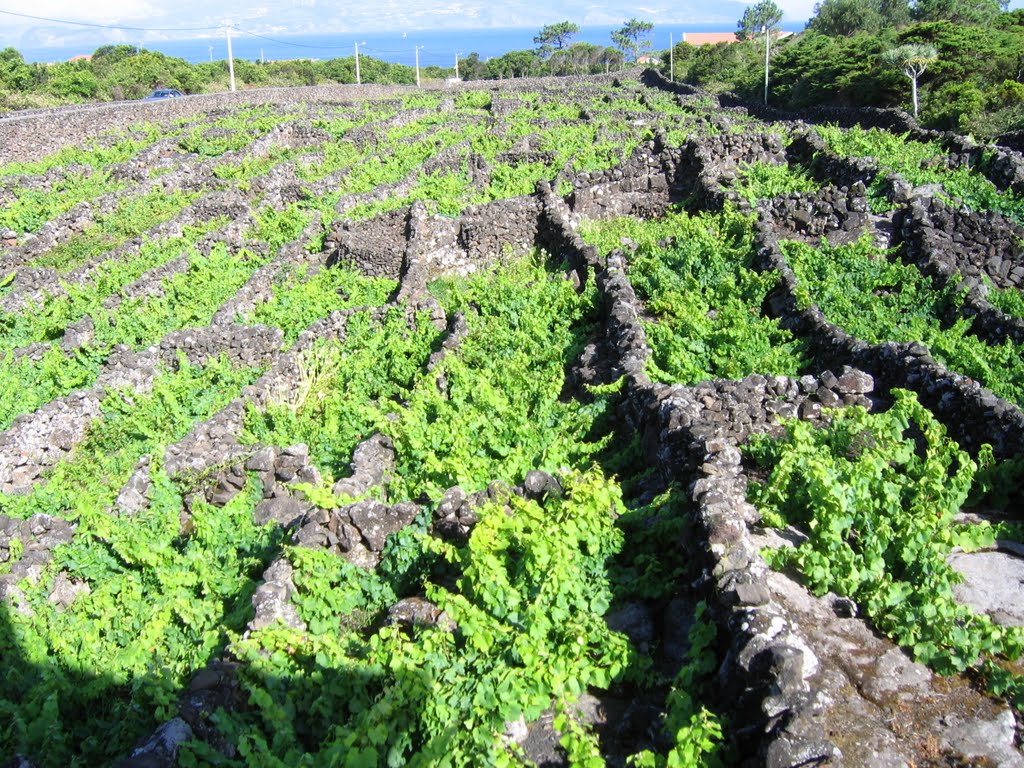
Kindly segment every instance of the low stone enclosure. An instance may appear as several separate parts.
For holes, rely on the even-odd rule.
[[[812,595],[795,574],[770,570],[761,552],[790,544],[791,531],[766,530],[745,492],[752,473],[740,450],[753,434],[778,433],[782,417],[823,425],[834,407],[888,408],[894,388],[912,390],[962,447],[975,455],[985,443],[1001,461],[1024,454],[1024,415],[1020,408],[938,362],[921,343],[864,342],[831,323],[816,305],[805,306],[779,240],[851,242],[867,233],[941,285],[959,285],[967,292],[960,313],[975,320],[974,333],[993,343],[1024,341],[1024,321],[1000,311],[986,299],[990,287],[1020,289],[1024,278],[1024,227],[998,212],[974,213],[894,175],[883,180],[896,207],[883,215],[871,212],[868,189],[883,174],[876,163],[835,155],[811,128],[810,120],[879,126],[943,144],[951,165],[980,166],[997,188],[1024,194],[1024,157],[1010,149],[978,146],[965,137],[922,131],[903,113],[871,111],[788,116],[719,98],[724,113],[706,118],[725,129],[673,146],[661,127],[614,169],[563,173],[537,183],[535,193],[469,206],[456,216],[433,215],[423,201],[361,220],[338,217],[311,250],[320,221],[316,218],[218,307],[209,326],[181,329],[140,350],[120,347],[105,361],[95,382],[16,418],[0,435],[0,489],[9,494],[31,490],[84,439],[108,388],[127,385],[145,393],[159,366],[221,358],[268,370],[235,399],[168,447],[158,462],[170,477],[195,477],[195,497],[222,507],[244,490],[247,474],[256,473],[263,488],[254,519],[281,525],[293,544],[334,554],[366,569],[377,567],[387,539],[429,508],[438,539],[463,542],[478,522],[474,508],[513,495],[539,500],[560,490],[559,477],[539,471],[482,489],[451,488],[438,500],[383,501],[371,496],[396,467],[395,446],[379,433],[359,445],[334,493],[368,498],[331,509],[319,508],[291,485],[323,479],[304,445],[246,445],[241,438],[246,408],[262,408],[300,386],[302,354],[324,339],[344,339],[357,309],[335,311],[313,323],[282,351],[282,331],[241,319],[271,296],[282,269],[346,267],[399,281],[393,296],[370,314],[379,323],[390,308],[426,311],[447,336],[426,369],[457,348],[466,331],[464,317],[446,315],[426,289],[436,277],[471,274],[539,247],[563,263],[576,286],[593,280],[601,298],[601,322],[581,359],[564,361],[574,387],[622,381],[615,429],[634,438],[661,485],[680,484],[693,510],[690,540],[671,542],[701,564],[702,579],[674,606],[683,615],[704,598],[719,633],[718,699],[728,709],[737,764],[771,766],[1024,765],[1018,742],[1018,712],[965,677],[941,678],[872,628],[846,597]],[[815,371],[799,377],[752,375],[685,386],[657,383],[648,376],[647,312],[630,281],[630,246],[603,256],[577,232],[582,219],[658,216],[677,204],[694,211],[747,210],[754,218],[755,270],[779,276],[763,310],[808,344]],[[118,763],[122,767],[175,765],[181,743],[196,737],[228,755],[231,750],[209,716],[219,708],[245,708],[236,680],[238,661],[225,655],[197,672],[176,703],[178,712]],[[0,265],[13,276],[0,302],[8,312],[91,279],[101,258],[64,273],[31,264],[116,201],[116,194],[51,220],[38,235],[0,250]],[[14,563],[0,578],[0,596],[13,611],[32,610],[18,583],[38,576],[56,548],[72,539],[75,525],[49,514],[20,519],[0,513],[0,560]],[[198,219],[197,209],[225,213],[227,224],[207,235],[199,249],[238,248],[255,216],[255,205],[234,189],[203,196],[161,229],[172,234]],[[306,631],[294,601],[295,579],[286,557],[273,559],[253,595],[248,633],[279,623]],[[750,204],[737,189],[737,175],[750,163],[807,166],[820,188]],[[639,647],[677,642],[688,620],[673,621],[670,606],[635,600],[607,618]],[[550,720],[509,724],[509,740],[538,765],[568,764]],[[424,597],[408,597],[391,606],[382,620],[402,626],[458,627]],[[112,514],[134,516],[152,502],[151,456],[144,458],[117,497]],[[607,734],[630,704],[592,696],[580,706],[579,717]],[[261,181],[271,207],[282,208],[304,191],[293,189],[293,165]],[[682,99],[707,96],[646,72],[639,94],[672,93]],[[740,127],[748,113],[767,122],[784,122],[794,135],[788,144],[766,129],[729,131],[731,113]],[[71,356],[96,333],[89,320],[65,328],[60,347]],[[173,261],[132,285],[135,293],[160,292],[164,276],[184,267]],[[42,148],[10,122],[7,159]],[[178,185],[213,175],[212,161],[159,177]],[[70,607],[84,586],[64,578],[55,585],[50,602]],[[340,201],[338,211],[400,193],[410,182]],[[430,170],[459,168],[460,155],[438,153]],[[499,87],[510,101],[537,82]],[[42,756],[0,756],[26,767]],[[21,358],[43,353],[30,345],[16,351]],[[302,130],[276,139],[302,144]],[[142,246],[140,237],[118,247],[127,252]],[[1022,624],[1019,612],[1001,622]]]

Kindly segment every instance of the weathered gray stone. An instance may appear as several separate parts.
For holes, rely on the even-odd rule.
[[[245,468],[251,471],[266,472],[272,471],[277,454],[275,449],[270,446],[266,446],[255,451],[245,464]]]
[[[447,632],[453,632],[458,628],[448,614],[426,599],[418,597],[408,597],[389,607],[387,614],[387,622],[399,625],[407,629],[411,629],[415,627],[436,627]]]
[[[66,608],[72,604],[79,595],[85,594],[89,594],[91,590],[87,582],[79,581],[71,581],[64,572],[57,574],[54,580],[54,585],[48,598],[50,602],[62,609]]]
[[[953,588],[958,600],[970,606],[979,612],[987,614],[1000,624],[1018,626],[1024,626],[1024,559],[1014,554],[996,551],[952,555],[949,559],[949,564],[964,577],[964,581]]]
[[[962,720],[953,714],[947,720],[944,728],[938,728],[942,742],[950,748],[964,757],[985,760],[1000,768],[1021,768],[1024,764],[1024,757],[1016,746],[1017,731],[1015,718],[1011,710],[1005,709],[994,718],[989,720],[967,719]]]
[[[650,648],[655,636],[655,624],[649,608],[644,603],[632,602],[605,616],[605,621],[610,629],[625,634],[630,640],[642,653],[647,652]]]
[[[193,732],[190,726],[181,718],[175,718],[160,726],[153,734],[147,742],[133,751],[130,757],[115,763],[116,768],[172,768],[177,765],[177,756],[182,744],[193,738]]]
[[[562,489],[560,484],[557,479],[548,473],[538,470],[530,470],[527,474],[522,485],[528,498],[540,500],[549,495],[561,495]]]
[[[263,500],[254,509],[254,520],[259,526],[272,521],[286,528],[291,526],[302,518],[312,505],[291,496],[282,496]]]

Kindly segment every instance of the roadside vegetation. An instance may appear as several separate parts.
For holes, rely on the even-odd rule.
[[[914,64],[924,72],[913,77],[918,93],[920,121],[927,127],[956,130],[987,138],[1024,127],[1024,73],[1019,52],[1024,49],[1024,9],[1003,12],[996,0],[968,3],[926,2],[879,2],[875,0],[826,0],[816,5],[816,13],[804,32],[777,41],[771,61],[768,104],[788,110],[827,105],[894,107],[916,112],[907,66],[887,63],[894,50],[928,51],[935,55],[926,65]],[[697,47],[681,42],[674,49],[674,78],[713,90],[729,90],[760,102],[764,85],[764,44],[757,39]],[[663,56],[663,73],[669,74],[668,57]]]

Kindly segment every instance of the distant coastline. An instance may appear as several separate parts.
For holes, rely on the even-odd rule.
[[[375,32],[347,35],[255,36],[237,28],[232,36],[233,58],[246,60],[321,59],[341,58],[354,55],[355,42],[359,42],[361,54],[393,63],[413,66],[417,46],[420,46],[420,66],[452,67],[457,53],[463,58],[475,51],[484,60],[512,51],[534,48],[533,38],[540,28],[456,29],[397,32]],[[226,59],[226,38],[222,35],[218,37],[140,43],[143,49],[181,58],[191,63]],[[72,46],[17,48],[28,62],[53,62],[66,61],[77,55],[88,54],[106,43],[100,41],[91,47],[80,43]],[[654,51],[668,49],[671,39],[678,43],[684,32],[732,31],[726,26],[702,24],[657,25],[651,37]],[[617,26],[583,28],[573,42],[583,42],[604,46],[612,45],[610,35]],[[797,32],[804,28],[803,21],[782,24],[783,30]]]

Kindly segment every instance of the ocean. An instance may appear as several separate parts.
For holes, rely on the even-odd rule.
[[[510,51],[535,48],[533,40],[539,28],[450,29],[401,33],[391,32],[370,32],[355,36],[324,35],[260,36],[236,27],[232,34],[232,51],[234,58],[255,61],[293,59],[326,59],[353,56],[358,41],[360,53],[389,62],[413,66],[418,46],[420,66],[454,66],[456,54],[462,59],[474,51],[484,60]],[[142,48],[195,63],[227,58],[226,36],[141,43]],[[19,49],[27,62],[50,62],[65,61],[76,55],[89,54],[105,43],[100,41],[93,45]],[[678,43],[684,32],[734,31],[721,25],[657,25],[650,37],[654,51],[668,49],[671,39]],[[605,46],[612,45],[610,33],[619,27],[595,27],[584,27],[572,41]],[[803,23],[782,24],[784,30],[796,32],[803,29]]]

